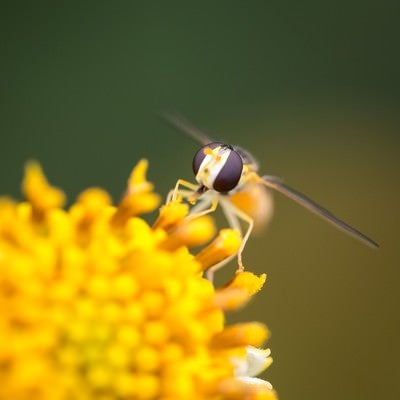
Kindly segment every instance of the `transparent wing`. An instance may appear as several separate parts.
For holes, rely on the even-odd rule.
[[[263,184],[268,187],[273,189],[279,192],[293,200],[310,211],[334,225],[335,227],[356,238],[363,242],[365,244],[373,248],[378,248],[379,246],[376,242],[365,235],[361,232],[346,223],[335,216],[329,211],[314,202],[304,195],[289,187],[281,182],[270,176],[261,177]]]
[[[176,112],[167,111],[161,113],[161,117],[165,120],[171,125],[197,141],[202,144],[208,144],[214,142],[208,135],[196,127],[182,115]]]

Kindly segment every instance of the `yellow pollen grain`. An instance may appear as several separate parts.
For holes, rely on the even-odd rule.
[[[232,310],[237,309],[243,306],[261,289],[265,282],[266,278],[266,273],[259,276],[254,275],[249,271],[237,273],[235,276],[229,283],[222,287],[217,289],[214,299],[214,303],[216,306],[225,310]]]
[[[77,347],[70,345],[69,346],[65,346],[58,350],[57,353],[57,360],[64,365],[68,367],[74,367],[78,366],[82,358],[82,356],[79,352],[77,348]]]
[[[132,358],[132,354],[129,352],[127,352],[125,347],[121,345],[117,344],[116,344],[109,346],[106,352],[106,356],[108,361],[111,365],[113,367],[124,367],[129,364]]]
[[[142,400],[148,400],[157,398],[160,388],[160,384],[159,379],[155,376],[151,374],[143,373],[137,374],[137,384],[136,389],[137,399]]]
[[[161,354],[161,358],[162,362],[166,364],[167,366],[173,364],[171,363],[176,363],[181,360],[184,356],[184,351],[181,345],[172,342],[165,344],[165,345],[162,350]]]
[[[143,338],[146,343],[153,345],[159,346],[163,345],[168,341],[169,337],[169,331],[164,321],[149,321],[146,325],[143,334]]]
[[[137,395],[137,387],[138,380],[136,376],[129,373],[121,373],[116,376],[113,385],[116,391],[117,397],[128,398],[134,398],[135,395]]]
[[[87,284],[87,288],[88,294],[95,297],[96,298],[108,298],[110,294],[111,287],[109,279],[108,280],[105,276],[99,275],[95,275],[89,280]]]
[[[21,385],[25,385],[29,386],[33,385],[36,381],[47,374],[48,365],[44,359],[39,359],[32,356],[26,355],[25,358],[24,363],[19,366],[18,376]]]
[[[110,384],[112,380],[112,376],[109,369],[106,367],[102,365],[94,365],[88,370],[87,375],[88,380],[92,386],[96,389],[101,389],[106,387]]]
[[[94,341],[103,342],[107,341],[111,338],[112,332],[110,325],[102,321],[94,321],[94,322],[90,324],[90,336]]]
[[[183,286],[181,282],[177,279],[173,278],[174,279],[168,279],[168,278],[164,281],[164,285],[163,289],[165,294],[166,302],[171,301],[178,299],[181,294],[182,294]]]
[[[96,315],[97,309],[96,305],[91,298],[84,297],[86,298],[81,298],[77,300],[76,305],[76,315],[79,317],[86,319],[92,318]]]
[[[267,278],[266,274],[264,274],[257,276],[250,272],[245,271],[236,274],[233,280],[229,283],[228,283],[227,287],[232,288],[236,288],[246,290],[250,296],[255,294],[260,291],[264,284]]]
[[[169,368],[167,377],[164,382],[163,390],[166,394],[167,398],[174,399],[187,399],[192,398],[195,392],[195,388],[193,383],[190,377],[190,373],[184,369],[185,367],[184,365],[183,368],[175,372],[173,368]]]
[[[121,325],[117,328],[116,335],[116,340],[122,345],[126,346],[127,349],[131,349],[139,344],[141,340],[141,336],[137,329],[134,327],[130,325]]]
[[[67,330],[68,336],[68,337],[71,341],[78,342],[83,342],[89,338],[90,334],[88,327],[88,325],[84,322],[75,320],[74,323],[69,326]]]
[[[209,147],[205,147],[207,148],[203,148],[205,149],[203,150],[205,155],[213,156],[214,154],[213,149]]]
[[[101,319],[102,317],[107,323],[111,323],[112,324],[117,322],[121,320],[124,311],[123,311],[121,307],[117,302],[113,301],[109,301],[102,305],[102,307],[98,311]]]
[[[99,365],[100,362],[104,361],[105,355],[104,348],[105,347],[100,344],[99,344],[95,342],[89,341],[85,344],[82,354],[83,365]]]
[[[124,306],[123,314],[123,318],[130,324],[135,325],[139,325],[144,321],[145,317],[145,312],[144,307],[140,304],[136,302],[132,302],[125,307]]]
[[[137,283],[132,275],[127,273],[125,274],[121,274],[114,278],[111,283],[111,289],[114,294],[116,298],[123,300],[127,300],[132,298],[138,291],[138,287]]]
[[[158,316],[163,312],[163,308],[166,304],[165,297],[163,294],[158,291],[147,291],[141,296],[140,301],[143,309],[149,318],[154,318]]]
[[[158,350],[150,346],[144,346],[140,347],[134,356],[136,368],[143,372],[152,372],[157,370],[160,366],[160,355]]]

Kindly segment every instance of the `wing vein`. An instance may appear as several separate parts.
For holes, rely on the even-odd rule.
[[[312,200],[303,194],[278,181],[272,179],[268,176],[260,177],[266,186],[275,190],[286,196],[333,225],[337,228],[358,239],[367,245],[373,248],[378,248],[379,246],[376,242],[358,230],[337,217],[329,211]]]

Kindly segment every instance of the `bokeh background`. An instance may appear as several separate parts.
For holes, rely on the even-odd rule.
[[[396,1],[296,2],[282,2],[260,1],[176,2],[2,2],[0,52],[0,192],[18,197],[24,161],[31,158],[39,159],[51,181],[65,189],[71,201],[86,186],[99,185],[109,190],[117,201],[132,167],[140,157],[147,157],[151,163],[149,177],[165,195],[179,177],[191,180],[191,160],[197,144],[164,124],[156,115],[161,110],[175,108],[218,138],[244,146],[255,154],[266,174],[276,174],[380,242],[382,248],[376,252],[345,235],[277,194],[275,217],[266,232],[249,240],[244,257],[249,270],[268,273],[268,286],[247,309],[232,316],[231,320],[264,320],[272,331],[270,345],[276,362],[263,376],[272,382],[283,399],[400,399],[399,333],[400,280],[399,245],[399,195],[400,191],[399,128],[400,83],[399,32],[400,4]],[[234,272],[233,264],[217,277],[222,281]]]

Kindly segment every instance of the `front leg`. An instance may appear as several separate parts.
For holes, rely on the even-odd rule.
[[[199,195],[201,201],[194,207],[192,209],[188,217],[186,218],[192,219],[200,217],[215,211],[218,205],[218,195],[211,191],[207,192]],[[174,189],[170,191],[167,197],[167,203],[175,201],[180,197],[191,202],[191,198],[195,193],[197,196],[198,192],[199,186],[185,180],[179,179],[176,184]],[[180,189],[182,186],[191,190]]]
[[[167,203],[174,201],[178,198],[178,195],[182,195],[185,198],[189,197],[190,194],[194,192],[198,189],[198,185],[196,185],[192,183],[182,179],[178,179],[175,186],[173,190],[170,191],[167,197]],[[180,186],[181,186],[191,190],[189,191],[191,192],[180,189]]]

